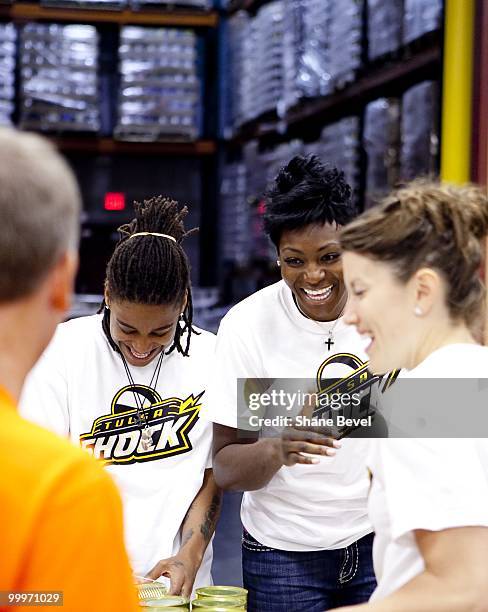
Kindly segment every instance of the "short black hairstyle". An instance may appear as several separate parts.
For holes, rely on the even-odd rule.
[[[334,167],[325,166],[316,155],[302,156],[294,156],[278,173],[271,188],[265,193],[266,207],[264,218],[264,229],[278,250],[283,231],[299,229],[312,224],[330,224],[345,225],[357,215],[357,210],[351,199],[352,191],[344,176],[343,172]]]
[[[175,349],[186,357],[189,353],[190,335],[196,331],[192,329],[193,317],[193,310],[190,280],[190,265],[186,254],[181,245],[182,240],[197,231],[196,227],[186,233],[183,221],[188,212],[187,207],[179,208],[179,202],[160,196],[134,203],[136,217],[129,223],[118,228],[120,239],[107,265],[105,282],[108,293],[112,299],[148,305],[179,304],[187,297],[187,303],[183,313],[183,324],[178,323],[173,344],[169,352]],[[173,238],[149,235],[132,236],[141,232],[150,232],[164,234]],[[180,344],[185,331],[187,331],[186,346]],[[105,309],[105,320],[109,315],[109,310]],[[104,321],[104,329],[106,333],[108,321]]]

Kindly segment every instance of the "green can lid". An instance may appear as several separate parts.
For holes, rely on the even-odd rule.
[[[245,610],[245,603],[242,599],[232,598],[201,598],[193,600],[192,605],[192,609],[204,609],[206,610],[216,608],[223,610]]]
[[[181,612],[186,609],[183,607],[162,607],[164,608],[159,607],[155,607],[149,608],[145,605],[144,608],[145,612],[159,612],[159,610],[163,610],[166,612]]]
[[[205,601],[210,600],[214,602],[218,602],[221,605],[227,605],[227,603],[233,604],[237,604],[241,606],[246,606],[247,602],[247,596],[241,596],[238,597],[234,596],[214,596],[212,597],[198,597],[195,601]]]
[[[218,607],[212,607],[204,608],[206,612],[245,612],[247,608],[243,607],[238,607],[240,608],[233,607],[231,608],[221,605]],[[203,611],[203,608],[199,608],[197,609],[202,609]]]
[[[155,610],[171,608],[171,607],[184,608],[189,608],[189,601],[187,598],[180,596],[169,596],[169,595],[157,599],[147,600],[139,602],[139,605],[144,608],[151,608]]]
[[[248,591],[242,587],[228,586],[211,586],[207,587],[203,587],[196,590],[197,598],[208,597],[247,597]]]

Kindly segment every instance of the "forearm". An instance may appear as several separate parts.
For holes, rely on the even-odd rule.
[[[257,490],[265,486],[283,465],[280,449],[281,441],[277,438],[263,438],[253,443],[247,444],[230,444],[220,449],[214,457],[214,473],[216,481],[222,488],[227,490],[248,491]]]
[[[217,486],[211,469],[206,469],[204,477],[204,481],[200,490],[194,499],[186,515],[181,528],[182,538],[179,554],[183,554],[189,556],[200,564],[208,544],[214,532],[217,521],[220,514],[222,497],[222,493],[219,487]]]

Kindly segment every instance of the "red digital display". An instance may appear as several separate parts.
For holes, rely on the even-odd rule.
[[[120,211],[125,209],[125,194],[121,192],[109,192],[105,194],[104,205],[104,209],[108,211]]]

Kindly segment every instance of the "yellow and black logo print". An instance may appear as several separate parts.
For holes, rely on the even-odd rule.
[[[395,370],[383,376],[373,375],[368,368],[369,362],[362,361],[358,356],[351,353],[337,353],[327,358],[318,369],[316,380],[318,393],[318,403],[314,413],[314,417],[329,418],[339,414],[349,419],[355,420],[370,416],[374,419],[376,415],[376,405],[379,395],[387,390],[395,381],[399,374],[399,370]],[[358,402],[349,402],[339,409],[337,407],[331,408],[331,403],[320,401],[324,398],[339,397],[344,395],[350,397],[355,394]],[[339,432],[341,437],[349,435],[360,427],[354,426],[345,428]],[[331,377],[330,371],[342,371],[341,377]],[[371,393],[375,389],[375,394]]]
[[[156,460],[186,453],[193,449],[189,435],[197,421],[201,405],[200,401],[205,391],[197,395],[191,395],[185,399],[175,397],[164,399],[152,388],[142,385],[121,388],[113,398],[110,413],[97,418],[93,423],[91,431],[80,435],[81,446],[106,464],[130,464]],[[150,429],[150,443],[143,443],[142,436],[143,429],[140,424],[140,420],[137,405],[141,406],[147,423]]]

